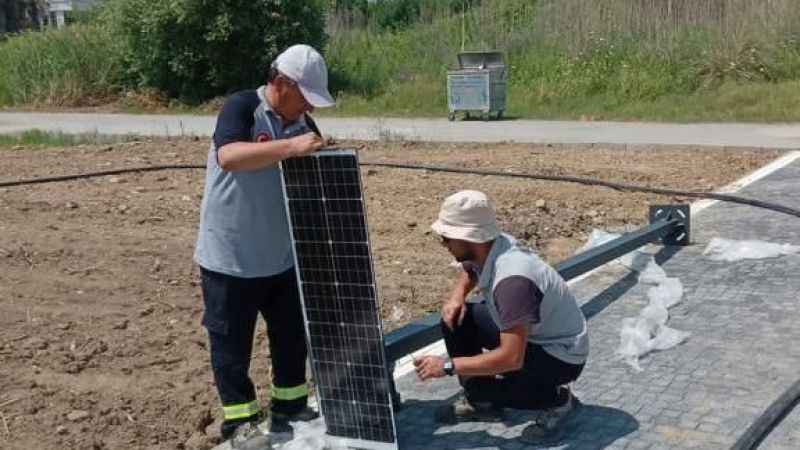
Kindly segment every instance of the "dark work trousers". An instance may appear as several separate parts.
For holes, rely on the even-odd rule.
[[[234,425],[260,417],[254,386],[248,374],[251,357],[255,326],[259,312],[266,322],[271,356],[273,380],[271,410],[278,413],[293,414],[303,409],[307,405],[306,367],[307,350],[301,305],[294,268],[272,277],[246,279],[226,275],[201,268],[202,286],[205,309],[203,324],[207,329],[210,343],[211,362],[218,391],[226,415],[222,433],[231,432]]]
[[[583,369],[583,364],[577,365],[566,363],[552,356],[543,350],[541,346],[528,342],[526,350],[524,364],[521,370],[505,373],[498,377],[492,376],[470,377],[464,384],[465,393],[469,402],[489,402],[498,407],[539,410],[557,406],[567,399],[559,396],[559,387],[577,379]],[[451,358],[479,355],[484,349],[491,350],[499,346],[500,331],[491,316],[486,301],[479,303],[467,303],[467,311],[461,325],[451,330],[442,322],[442,328],[446,347]]]

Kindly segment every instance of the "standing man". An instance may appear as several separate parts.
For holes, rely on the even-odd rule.
[[[477,191],[461,191],[446,198],[432,229],[463,269],[458,276],[452,294],[442,307],[442,329],[449,357],[428,356],[415,361],[416,370],[421,380],[456,375],[464,389],[464,397],[437,410],[436,419],[444,423],[472,420],[501,421],[504,408],[539,410],[538,418],[523,431],[522,440],[535,445],[559,437],[559,426],[576,405],[568,384],[578,378],[587,359],[589,346],[586,320],[562,277],[550,266],[507,234],[501,234],[497,228],[494,209],[486,195]],[[477,302],[466,302],[466,297],[476,286],[481,299]]]
[[[252,425],[262,417],[253,383],[248,375],[255,325],[259,314],[266,320],[272,364],[271,410],[272,428],[286,430],[289,421],[314,419],[319,415],[307,407],[306,363],[307,351],[301,305],[293,262],[291,241],[278,164],[281,160],[312,154],[324,145],[323,137],[311,131],[316,128],[306,114],[318,107],[330,107],[335,103],[327,89],[327,67],[321,55],[308,45],[294,45],[280,54],[269,69],[266,86],[235,93],[228,98],[219,115],[208,157],[206,180],[195,259],[200,267],[205,308],[203,323],[209,334],[211,363],[224,414],[222,437],[228,440],[238,428],[238,435],[253,429]]]

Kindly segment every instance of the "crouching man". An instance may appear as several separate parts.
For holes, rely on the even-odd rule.
[[[414,361],[420,380],[456,375],[465,393],[456,402],[443,406],[435,415],[442,424],[463,421],[499,421],[503,419],[503,408],[538,410],[537,419],[523,431],[522,440],[535,445],[561,436],[561,425],[577,404],[567,384],[579,378],[586,361],[589,347],[586,321],[564,279],[538,256],[517,243],[513,237],[498,230],[493,207],[486,195],[477,191],[461,191],[447,198],[432,229],[463,269],[457,277],[453,291],[442,307],[442,327],[448,357],[427,356]],[[477,286],[479,301],[466,301],[467,297]]]

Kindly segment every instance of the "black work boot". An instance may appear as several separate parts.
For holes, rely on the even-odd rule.
[[[527,426],[523,431],[520,440],[525,443],[533,445],[543,445],[560,441],[564,436],[564,424],[580,404],[568,387],[562,386],[559,390],[559,397],[566,398],[560,405],[544,410],[539,414],[532,424]]]
[[[314,420],[319,417],[319,413],[311,408],[307,406],[306,407],[297,412],[290,414],[272,411],[270,419],[270,433],[287,433],[292,432],[292,428],[289,422],[297,422],[299,421],[306,422]]]

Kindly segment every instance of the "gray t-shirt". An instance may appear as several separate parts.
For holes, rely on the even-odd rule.
[[[566,283],[556,271],[528,249],[518,245],[514,238],[506,234],[501,234],[495,241],[478,279],[478,286],[483,297],[487,299],[490,313],[498,328],[502,329],[512,323],[529,323],[528,341],[540,346],[549,354],[565,362],[572,364],[584,364],[589,353],[589,338],[585,319]],[[508,307],[511,301],[531,303],[524,307]],[[522,292],[510,294],[507,288],[522,288]],[[537,315],[530,314],[532,304],[538,308]],[[536,287],[534,291],[526,295],[524,291],[529,289],[531,284]],[[527,279],[532,284],[520,282],[520,277]],[[508,285],[509,280],[517,286]],[[516,322],[524,317],[524,322]]]
[[[499,329],[502,333],[519,325],[527,325],[540,323],[540,308],[543,298],[543,294],[533,281],[523,276],[510,276],[497,283],[493,290],[492,294],[498,315]],[[468,261],[462,263],[462,267],[476,284],[480,278],[481,268]]]
[[[253,171],[225,171],[218,165],[217,150],[231,142],[260,142],[291,137],[310,131],[303,119],[284,127],[280,119],[271,109],[264,97],[263,87],[256,90],[241,91],[230,96],[219,115],[207,161],[206,184],[202,203],[195,261],[205,269],[242,278],[266,277],[281,273],[292,267],[293,263],[290,234],[283,194],[280,171],[277,165]]]

